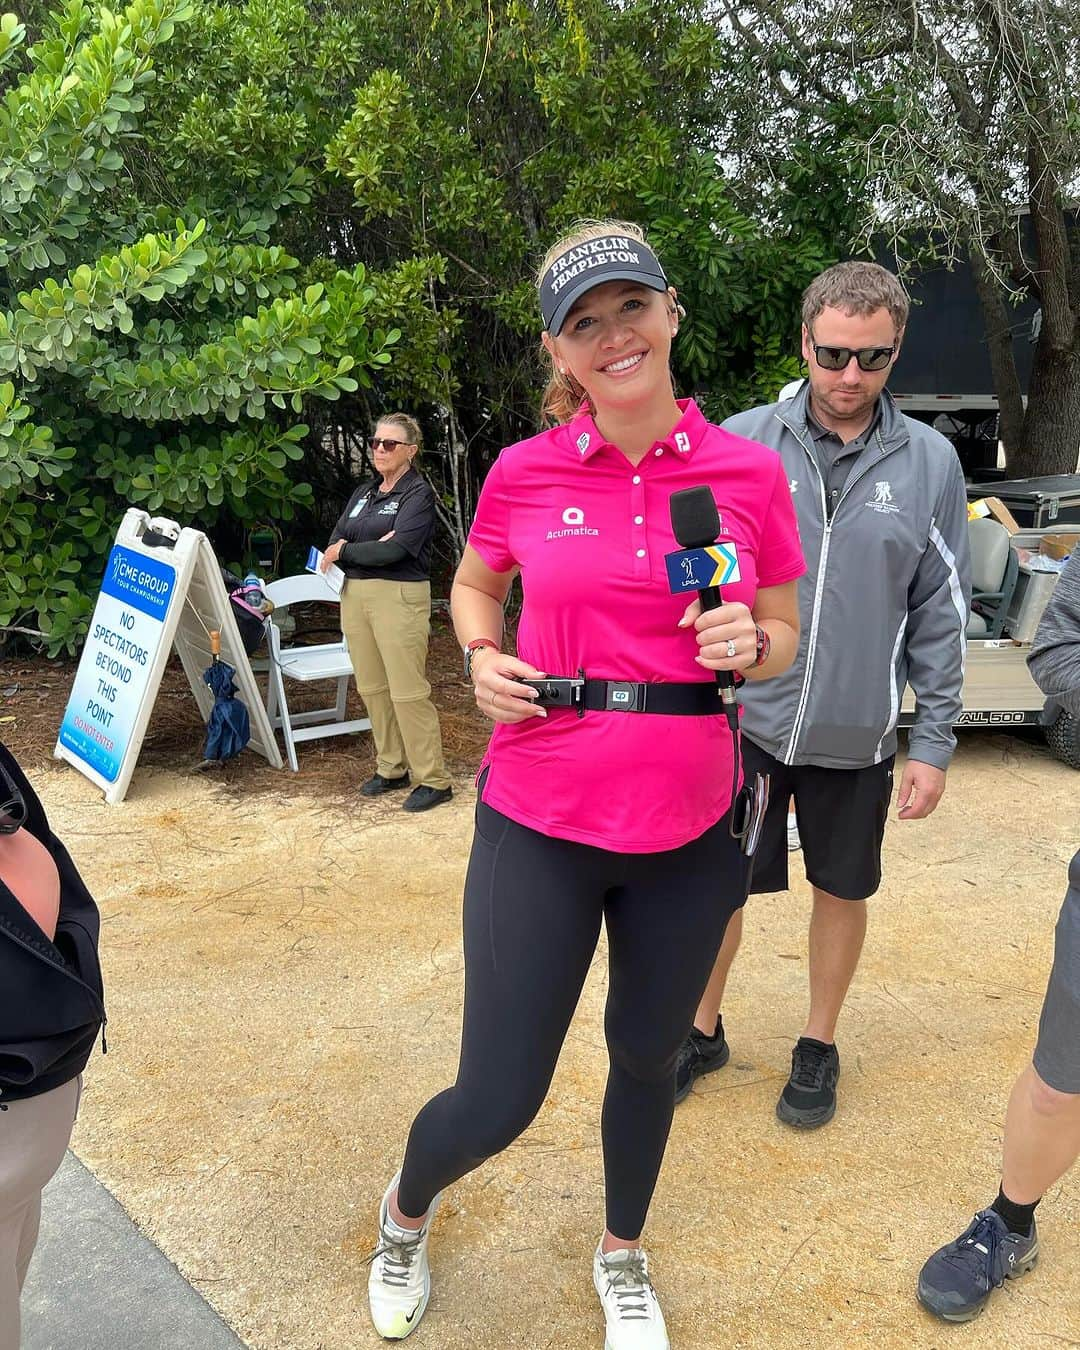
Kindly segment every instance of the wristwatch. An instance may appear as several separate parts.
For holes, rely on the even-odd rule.
[[[756,651],[754,666],[760,668],[767,660],[771,650],[771,637],[760,625],[755,625]]]
[[[472,640],[464,646],[464,677],[471,680],[473,660],[476,652],[485,648],[498,649],[498,643],[489,638],[482,637]]]

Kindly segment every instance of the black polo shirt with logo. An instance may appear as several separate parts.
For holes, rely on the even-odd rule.
[[[381,565],[351,563],[344,557],[338,562],[349,579],[380,579],[400,582],[429,580],[433,538],[436,522],[434,494],[430,485],[416,470],[410,468],[387,493],[380,491],[382,478],[370,479],[356,490],[334,528],[330,543],[342,538],[348,543],[374,543],[393,530],[393,543],[405,550],[405,556]]]

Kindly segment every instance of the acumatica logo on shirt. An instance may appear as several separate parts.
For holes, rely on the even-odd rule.
[[[584,512],[580,507],[571,507],[564,508],[561,519],[564,528],[547,531],[546,540],[549,541],[574,536],[598,536],[599,530],[586,525]]]

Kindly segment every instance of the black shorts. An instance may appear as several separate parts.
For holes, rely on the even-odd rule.
[[[865,768],[845,770],[808,765],[786,766],[744,736],[741,743],[746,776],[758,772],[771,774],[770,799],[753,863],[751,894],[788,890],[788,856],[786,826],[788,802],[794,799],[807,879],[812,885],[838,898],[863,900],[877,892],[881,877],[881,846],[892,793],[894,756]]]

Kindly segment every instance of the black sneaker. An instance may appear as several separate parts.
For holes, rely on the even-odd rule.
[[[817,1128],[832,1119],[836,1106],[836,1087],[839,1075],[839,1057],[835,1044],[827,1045],[809,1038],[800,1037],[792,1053],[792,1067],[790,1076],[777,1103],[776,1114],[782,1122],[798,1128]]]
[[[451,799],[453,794],[451,787],[440,789],[425,785],[420,785],[414,789],[402,804],[402,810],[409,812],[420,812],[428,810]]]
[[[917,1298],[928,1310],[948,1322],[967,1322],[980,1313],[995,1289],[1002,1286],[1004,1281],[1024,1274],[1035,1265],[1038,1257],[1038,1238],[1034,1220],[1029,1236],[1012,1233],[996,1211],[989,1209],[977,1213],[968,1228],[957,1239],[938,1250],[924,1264],[918,1280]]]
[[[730,1049],[724,1034],[722,1018],[718,1016],[715,1033],[710,1037],[693,1027],[680,1048],[676,1070],[675,1104],[680,1103],[689,1093],[697,1078],[721,1068],[730,1060]]]
[[[399,777],[387,778],[376,772],[373,776],[363,783],[360,789],[361,795],[371,797],[378,796],[391,791],[405,788],[410,785],[410,778],[407,772]]]

